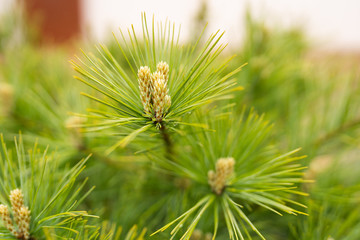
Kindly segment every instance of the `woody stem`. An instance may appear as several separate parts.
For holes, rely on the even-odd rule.
[[[164,123],[161,123],[160,128],[160,133],[165,145],[166,152],[165,155],[169,160],[173,161],[173,153],[174,155],[173,147],[173,143],[171,139],[167,129]]]

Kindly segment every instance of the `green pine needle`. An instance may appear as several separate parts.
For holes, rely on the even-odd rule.
[[[177,129],[176,125],[183,122],[181,117],[205,104],[221,99],[231,98],[232,92],[243,89],[237,86],[236,80],[231,78],[242,69],[244,65],[231,72],[226,74],[227,61],[219,66],[215,61],[226,46],[218,43],[224,34],[217,32],[211,35],[202,48],[199,46],[201,35],[195,45],[180,45],[176,27],[167,21],[156,26],[153,20],[149,27],[145,14],[142,14],[142,34],[137,35],[133,28],[128,30],[128,37],[120,30],[121,39],[114,36],[123,58],[126,59],[125,63],[120,63],[113,53],[104,45],[96,46],[97,54],[83,53],[83,57],[78,57],[78,61],[72,61],[74,68],[80,75],[75,77],[96,91],[92,94],[81,93],[85,96],[99,104],[99,109],[89,111],[88,118],[96,118],[92,125],[87,125],[88,131],[125,126],[134,130],[129,137],[116,143],[109,149],[108,154],[119,146],[124,147],[134,139],[142,128],[141,132],[149,131],[153,128],[160,128],[165,125],[170,129]],[[169,66],[168,94],[171,98],[171,106],[159,122],[144,112],[144,108],[141,101],[137,72],[141,66],[149,66],[152,72],[156,70],[156,64],[164,60]]]
[[[305,156],[293,156],[298,153],[299,149],[283,154],[279,154],[275,147],[269,142],[271,126],[263,118],[252,111],[243,110],[240,116],[225,108],[213,110],[207,113],[202,112],[198,114],[198,118],[205,122],[213,132],[205,129],[186,135],[187,141],[181,144],[182,148],[177,159],[172,162],[155,155],[152,160],[162,168],[173,174],[190,179],[202,185],[207,186],[208,191],[206,196],[181,216],[163,227],[156,232],[163,231],[177,223],[171,232],[174,237],[179,232],[181,227],[185,228],[181,239],[189,239],[197,224],[200,220],[205,211],[209,210],[210,204],[214,209],[213,219],[214,225],[214,239],[216,235],[219,223],[219,213],[224,217],[230,239],[247,239],[251,238],[246,225],[252,229],[261,239],[265,239],[240,204],[255,204],[280,215],[284,212],[295,215],[299,214],[308,215],[297,208],[307,208],[292,197],[297,195],[308,196],[303,191],[297,191],[297,184],[310,181],[302,179],[302,170],[306,168],[297,162]],[[217,169],[218,159],[230,157],[235,160],[233,172],[228,178],[221,192],[217,192],[210,187],[209,171]],[[194,218],[189,220],[193,214]]]
[[[0,153],[0,183],[1,189],[0,202],[10,207],[9,197],[10,191],[18,188],[23,192],[25,204],[31,210],[30,229],[30,233],[33,238],[41,237],[45,231],[49,236],[70,234],[70,236],[75,237],[79,234],[79,228],[75,228],[74,226],[82,225],[87,218],[97,218],[97,216],[90,215],[85,211],[75,211],[81,201],[93,190],[93,188],[83,193],[83,188],[86,181],[82,183],[76,183],[76,179],[85,167],[85,164],[89,157],[80,161],[72,168],[63,167],[55,153],[49,154],[46,148],[42,153],[35,143],[34,148],[26,152],[23,144],[21,134],[19,140],[15,139],[16,152],[13,152],[7,149],[2,135],[0,135],[1,139],[2,149]],[[6,229],[0,229],[0,236],[11,236],[10,232]]]

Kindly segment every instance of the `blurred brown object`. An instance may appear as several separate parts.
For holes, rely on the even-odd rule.
[[[80,0],[25,0],[25,8],[27,17],[31,24],[36,24],[35,26],[40,35],[40,41],[43,43],[67,43],[81,36],[81,11]]]

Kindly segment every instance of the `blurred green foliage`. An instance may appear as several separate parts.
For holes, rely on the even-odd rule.
[[[211,104],[219,108],[232,104],[234,108],[233,115],[240,118],[244,105],[252,107],[258,112],[265,114],[265,118],[274,124],[269,143],[285,151],[302,147],[301,153],[309,156],[301,160],[301,165],[308,165],[304,178],[315,182],[298,183],[298,188],[309,193],[310,197],[292,196],[294,202],[303,202],[308,208],[308,216],[295,217],[285,215],[280,217],[253,204],[246,205],[249,218],[267,239],[346,239],[360,239],[360,173],[360,114],[359,61],[354,68],[345,67],[345,59],[336,59],[335,64],[329,63],[326,55],[316,58],[310,56],[315,51],[301,29],[291,29],[271,28],[247,14],[245,40],[241,46],[232,47],[233,51],[223,55],[215,62],[220,65],[232,54],[238,55],[227,69],[228,73],[246,61],[248,65],[234,77],[246,90],[234,94],[232,100],[224,100]],[[39,145],[56,151],[61,164],[73,166],[82,158],[92,153],[86,168],[76,180],[77,184],[88,178],[82,193],[86,193],[92,186],[96,186],[92,193],[81,203],[80,208],[102,217],[93,223],[101,228],[97,237],[101,239],[144,239],[169,239],[167,233],[161,233],[150,238],[150,234],[194,206],[203,192],[209,191],[204,186],[183,176],[177,176],[151,161],[151,152],[163,156],[162,144],[147,135],[141,135],[124,149],[118,149],[110,155],[104,155],[105,150],[116,142],[119,136],[126,136],[128,129],[114,131],[107,129],[97,132],[88,132],[82,126],[89,120],[70,114],[75,112],[84,114],[88,106],[102,108],[79,95],[84,90],[97,94],[74,79],[72,70],[68,62],[72,57],[68,48],[56,48],[40,47],[31,33],[25,30],[20,16],[12,13],[4,16],[0,22],[0,131],[10,147],[14,137],[22,132],[25,148],[32,147],[36,138]],[[121,65],[126,67],[126,62],[115,41],[111,40],[106,45]],[[213,231],[213,217],[204,214],[206,220],[197,225],[204,233]],[[189,152],[189,143],[183,144],[180,134],[173,140],[180,145],[176,148],[184,154]],[[198,122],[205,122],[211,113],[211,108],[205,106],[200,112]],[[219,229],[216,239],[228,239],[227,229]],[[249,227],[243,226],[253,239],[259,238]],[[194,136],[204,129],[193,128]],[[143,228],[147,228],[145,238],[140,234]],[[64,167],[57,170],[65,174],[68,168]],[[204,24],[202,17],[196,24]],[[187,127],[178,128],[180,133]],[[198,143],[195,137],[193,148]],[[122,232],[116,225],[122,226]],[[221,216],[219,221],[226,221]]]

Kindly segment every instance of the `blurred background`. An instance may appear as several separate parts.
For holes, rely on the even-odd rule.
[[[25,4],[31,18],[42,18],[42,29],[46,34],[60,40],[77,33],[97,41],[108,38],[111,31],[115,31],[119,27],[128,27],[133,23],[137,30],[141,21],[140,16],[141,12],[145,12],[151,17],[154,13],[158,20],[168,19],[182,25],[182,38],[191,38],[192,21],[199,16],[199,11],[206,3],[206,10],[205,21],[209,23],[209,31],[213,32],[219,29],[225,30],[226,34],[224,40],[234,46],[244,41],[244,34],[245,14],[248,9],[256,19],[265,20],[266,25],[289,27],[294,26],[301,27],[314,42],[318,48],[334,51],[360,51],[360,32],[359,28],[360,18],[360,2],[356,0],[337,1],[333,0],[296,0],[292,1],[282,0],[257,0],[247,1],[229,0],[225,1],[207,0],[197,0],[171,1],[157,0],[151,1],[141,0],[129,1],[107,0],[103,1],[95,0],[65,0],[61,1],[51,0],[24,0],[20,2]],[[17,0],[0,0],[0,14],[8,11],[12,8],[16,8]]]
[[[98,42],[105,43],[121,65],[128,66],[112,36],[113,30],[117,37],[121,36],[117,28],[125,30],[133,24],[136,31],[141,31],[141,13],[145,12],[149,20],[154,15],[156,21],[170,20],[181,27],[181,39],[185,45],[193,43],[207,23],[206,36],[220,29],[227,31],[222,41],[230,44],[216,61],[221,65],[232,55],[236,56],[228,65],[229,72],[244,63],[249,63],[235,78],[245,89],[233,97],[239,111],[246,105],[254,108],[257,112],[266,114],[266,118],[275,124],[272,142],[286,150],[302,147],[301,153],[309,156],[300,163],[309,166],[304,177],[316,180],[316,184],[300,186],[312,196],[306,200],[312,216],[295,220],[287,217],[280,223],[261,214],[257,216],[263,223],[262,230],[272,239],[327,239],[360,240],[360,94],[360,0],[354,0],[276,0],[220,1],[210,0],[154,1],[83,0],[0,0],[0,133],[4,133],[6,142],[22,131],[25,142],[33,142],[36,138],[41,146],[50,146],[58,151],[65,162],[76,163],[80,158],[93,153],[83,177],[89,177],[88,186],[98,186],[84,204],[93,212],[128,229],[135,224],[153,231],[164,219],[180,209],[153,210],[160,213],[156,219],[142,213],[174,188],[173,184],[157,189],[165,180],[149,171],[141,156],[132,154],[139,150],[135,144],[132,148],[120,150],[110,157],[104,155],[104,150],[118,140],[117,136],[104,137],[83,133],[80,128],[68,127],[81,123],[68,112],[85,113],[87,107],[95,105],[79,93],[87,90],[85,86],[73,78],[74,72],[68,61],[82,49],[98,54],[93,47]],[[154,201],[142,201],[152,195]],[[99,178],[99,173],[108,178]]]

